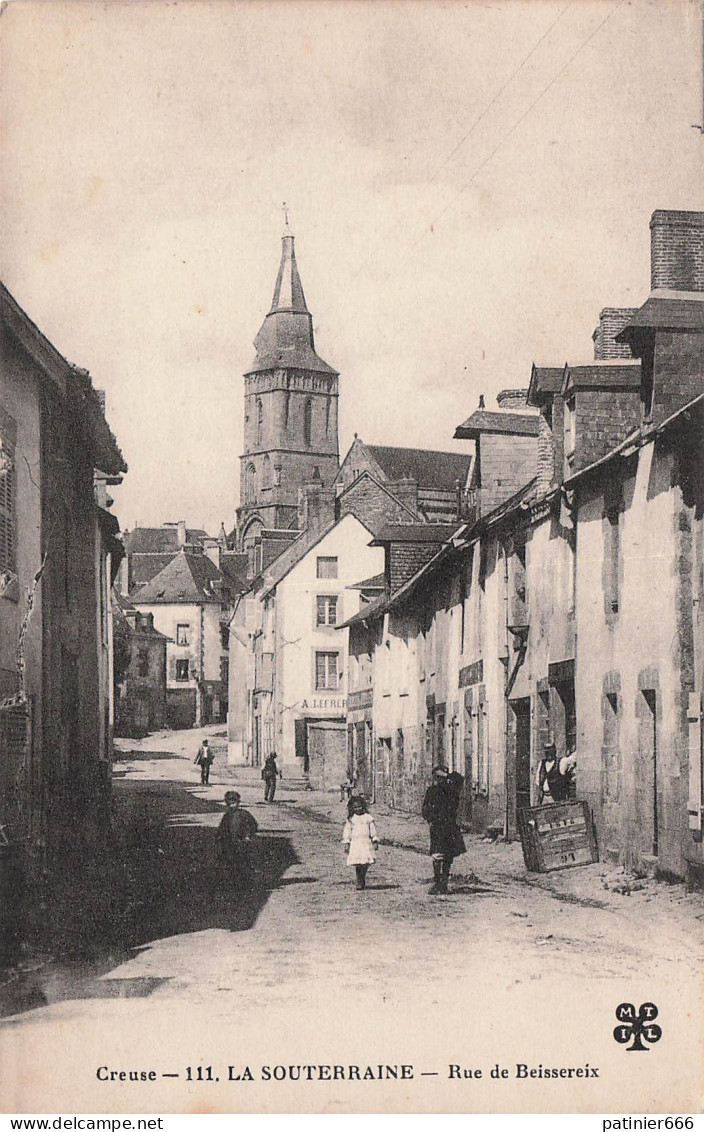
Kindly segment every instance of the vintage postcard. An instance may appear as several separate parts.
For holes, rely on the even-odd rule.
[[[702,699],[704,692],[704,116],[701,5],[693,0],[310,0],[122,3],[15,0],[2,6],[2,360],[0,402],[0,1107],[11,1114],[530,1113],[695,1114],[702,1105],[704,889]]]

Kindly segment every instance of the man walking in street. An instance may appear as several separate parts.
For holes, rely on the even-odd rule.
[[[262,772],[262,778],[265,783],[264,801],[268,802],[273,802],[275,798],[277,780],[281,775],[276,762],[276,752],[272,751],[266,759]]]
[[[465,844],[457,822],[457,816],[463,779],[459,774],[450,775],[446,766],[436,766],[432,773],[432,783],[426,792],[422,808],[422,816],[430,827],[430,853],[433,860],[434,883],[430,891],[431,895],[446,894],[452,863],[455,857],[466,852]]]
[[[200,747],[197,755],[194,761],[196,765],[200,765],[201,771],[201,784],[205,785],[209,785],[210,770],[215,756],[209,746],[209,740],[205,738]]]
[[[254,879],[253,856],[254,841],[258,830],[257,822],[247,810],[241,808],[241,795],[235,791],[227,791],[224,797],[226,809],[218,829],[218,850],[228,878],[236,888],[251,888]]]

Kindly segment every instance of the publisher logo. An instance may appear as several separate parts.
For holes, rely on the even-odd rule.
[[[615,1014],[620,1024],[613,1030],[613,1036],[616,1042],[625,1045],[632,1040],[633,1044],[629,1046],[627,1052],[638,1051],[648,1052],[648,1047],[643,1042],[653,1044],[659,1041],[662,1036],[661,1026],[654,1024],[659,1012],[657,1006],[651,1002],[642,1003],[637,1011],[632,1003],[622,1003],[616,1009]]]

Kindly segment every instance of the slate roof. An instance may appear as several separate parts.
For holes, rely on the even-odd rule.
[[[459,521],[452,524],[431,523],[403,524],[386,524],[369,545],[378,546],[391,542],[430,543],[435,543],[439,545],[449,540],[452,536],[463,523]]]
[[[560,393],[564,377],[564,366],[554,367],[540,366],[533,364],[530,382],[527,397],[527,403],[534,406],[542,404],[546,394]]]
[[[281,368],[298,368],[336,376],[337,372],[317,355],[315,350],[312,317],[308,310],[295,258],[294,237],[287,233],[282,240],[282,255],[271,308],[255,340],[256,357],[248,373]]]
[[[643,329],[661,329],[688,330],[704,332],[704,294],[693,294],[691,298],[679,298],[651,295],[624,328],[616,337],[616,342],[630,342],[637,331]]]
[[[249,585],[247,578],[248,573],[249,557],[247,553],[233,553],[227,552],[220,555],[220,568],[227,582],[230,593],[234,595],[246,592]]]
[[[482,433],[533,436],[538,436],[539,428],[539,416],[512,412],[495,412],[483,410],[476,410],[469,418],[456,428],[454,436],[458,439],[478,439]]]
[[[365,445],[366,449],[390,481],[411,478],[421,487],[455,490],[457,479],[463,488],[467,481],[472,456],[460,453],[410,448]]]
[[[225,580],[222,573],[205,554],[190,554],[182,549],[158,574],[138,590],[133,591],[130,596],[131,600],[136,607],[146,604],[199,604],[205,602],[222,603],[223,597],[222,587]]]
[[[350,589],[364,591],[364,590],[383,589],[385,586],[385,575],[383,572],[372,577],[354,584],[348,587]]]
[[[304,530],[271,564],[262,574],[264,585],[262,596],[268,594],[305,555],[333,529],[337,521],[333,520],[321,528],[315,528],[311,530]]]
[[[321,528],[303,531],[295,541],[282,552],[262,574],[264,589],[261,596],[266,596],[290,571],[298,562],[341,522],[348,517],[355,518],[371,534],[368,527],[356,516],[344,516],[338,520],[333,520]]]
[[[132,532],[126,532],[123,537],[124,544],[128,554],[143,553],[178,553],[180,548],[178,538],[178,526],[163,526],[161,527],[135,527]],[[191,544],[200,542],[204,539],[209,537],[204,530],[186,528],[186,541]]]
[[[386,594],[382,594],[370,602],[363,605],[357,613],[353,615],[345,621],[336,626],[337,630],[371,619],[375,619],[380,616],[385,612],[388,605],[388,598]]]
[[[132,587],[143,586],[164,569],[173,558],[178,551],[165,554],[130,554],[130,574]]]
[[[569,386],[573,388],[587,388],[608,389],[630,387],[639,388],[641,383],[641,370],[639,360],[623,360],[595,363],[575,366],[567,365],[564,372],[563,390]]]

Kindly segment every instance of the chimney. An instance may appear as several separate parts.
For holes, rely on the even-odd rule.
[[[704,291],[704,212],[657,210],[653,213],[650,223],[651,235],[651,289],[666,289],[684,291]]]
[[[637,312],[637,308],[615,308],[607,307],[600,312],[599,323],[592,336],[594,344],[594,361],[601,361],[632,357],[631,347],[626,343],[617,342],[616,337]]]
[[[413,477],[403,477],[395,481],[388,482],[386,486],[397,499],[411,509],[414,513],[418,514],[418,485],[416,481]]]
[[[331,488],[326,488],[318,478],[316,482],[308,483],[298,489],[298,517],[297,524],[299,529],[311,531],[321,529],[335,518],[335,494]]]
[[[186,545],[187,538],[186,523],[183,519],[177,523],[177,528],[178,546],[182,547]]]
[[[528,389],[506,389],[499,392],[495,398],[501,410],[529,412],[533,412],[532,407],[528,406],[527,401]]]

